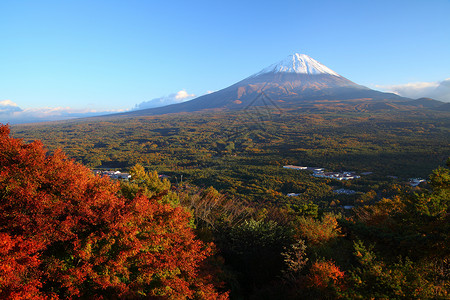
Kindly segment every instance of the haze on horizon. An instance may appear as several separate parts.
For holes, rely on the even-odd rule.
[[[0,50],[0,64],[3,68],[0,77],[0,123],[63,119],[136,109],[144,106],[182,102],[228,86],[295,52],[305,53],[350,80],[374,89],[394,92],[407,97],[433,97],[432,91],[450,75],[450,19],[446,16],[450,8],[450,2],[444,0],[428,1],[381,1],[366,3],[350,1],[282,1],[275,4],[256,1],[216,3],[201,1],[190,3],[176,1],[168,3],[97,1],[56,1],[20,2],[7,0],[0,3],[0,34],[4,43]],[[441,101],[450,101],[441,92]]]

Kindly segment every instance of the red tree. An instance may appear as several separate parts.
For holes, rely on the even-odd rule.
[[[307,283],[309,287],[319,289],[324,289],[330,286],[337,286],[342,287],[343,281],[345,274],[331,261],[318,261],[313,263],[310,269],[309,274],[307,277]]]
[[[158,297],[182,299],[187,298],[226,298],[227,294],[219,295],[208,281],[208,276],[200,274],[200,266],[211,253],[211,245],[206,245],[196,239],[189,225],[190,214],[180,207],[161,204],[156,196],[151,199],[139,195],[131,199],[118,196],[119,185],[105,178],[94,176],[89,169],[70,160],[59,150],[50,156],[40,142],[25,144],[20,140],[9,137],[9,130],[7,126],[0,125],[0,298],[28,299],[49,298],[121,298]]]

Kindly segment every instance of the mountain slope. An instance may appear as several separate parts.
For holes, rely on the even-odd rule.
[[[345,104],[351,108],[366,102],[404,102],[412,100],[392,93],[383,93],[357,84],[341,76],[334,71],[306,55],[296,53],[260,71],[237,83],[216,92],[202,96],[186,102],[162,107],[129,112],[121,115],[153,115],[170,113],[189,112],[211,109],[242,109],[251,106],[267,105],[269,102],[281,108],[321,107],[325,109],[337,104],[341,106]],[[398,109],[398,105],[365,105],[370,111],[370,107],[378,107],[375,109]],[[321,105],[327,102],[329,107]]]
[[[428,108],[437,108],[443,105],[443,102],[439,101],[434,99],[428,98],[423,97],[423,98],[416,99],[411,101],[408,101],[403,104],[408,105],[419,107]]]

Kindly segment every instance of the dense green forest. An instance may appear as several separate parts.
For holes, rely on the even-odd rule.
[[[363,194],[377,192],[379,198],[391,191],[393,185],[402,184],[412,177],[425,177],[436,167],[444,164],[450,152],[450,122],[449,113],[418,111],[383,113],[350,113],[346,114],[306,113],[261,110],[227,113],[203,113],[170,115],[149,117],[76,121],[58,124],[19,126],[13,128],[14,136],[29,142],[39,139],[51,150],[60,148],[70,157],[92,168],[111,168],[125,171],[135,164],[142,164],[146,169],[170,176],[173,183],[186,182],[203,187],[212,186],[227,195],[249,203],[260,202],[269,202],[277,204],[293,200],[286,197],[286,193],[299,193],[298,201],[310,200],[321,201],[324,206],[335,199],[345,204],[352,204],[355,200],[369,198]],[[313,178],[308,171],[285,170],[281,166],[290,164],[315,167],[322,167],[329,171],[339,171],[372,172],[372,174],[350,182],[342,182]],[[354,196],[342,195],[337,197],[331,190],[343,187],[357,191]]]
[[[38,139],[49,148],[48,156],[59,148],[71,158],[91,168],[108,168],[129,171],[132,175],[131,181],[122,181],[116,196],[131,200],[143,196],[160,204],[183,208],[191,213],[190,225],[198,239],[216,249],[203,264],[202,270],[215,278],[217,282],[204,282],[215,287],[208,290],[211,295],[228,295],[233,299],[447,299],[450,295],[449,225],[450,209],[450,113],[421,111],[371,113],[309,113],[256,109],[251,111],[184,114],[121,119],[105,118],[12,127],[12,136],[28,143]],[[310,171],[283,169],[288,164],[325,168],[330,171],[354,171],[362,176],[358,179],[343,181],[313,177]],[[412,188],[408,183],[409,177],[423,177],[428,181]],[[209,298],[197,292],[202,288],[193,287],[194,292],[186,298]],[[354,194],[338,194],[334,191],[341,189],[353,190]],[[169,179],[160,180],[158,174],[169,175]],[[297,193],[296,197],[288,197],[286,193]]]

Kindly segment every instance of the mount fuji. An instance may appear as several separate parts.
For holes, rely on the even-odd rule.
[[[349,80],[307,55],[295,53],[276,63],[267,67],[256,73],[226,88],[194,99],[186,102],[155,108],[127,112],[119,115],[154,115],[170,113],[189,112],[208,110],[237,110],[255,106],[255,107],[271,103],[282,109],[332,110],[349,111],[363,111],[391,109],[398,109],[404,106],[404,102],[407,108],[413,106],[410,98],[404,98],[392,93],[386,93],[370,89]]]

